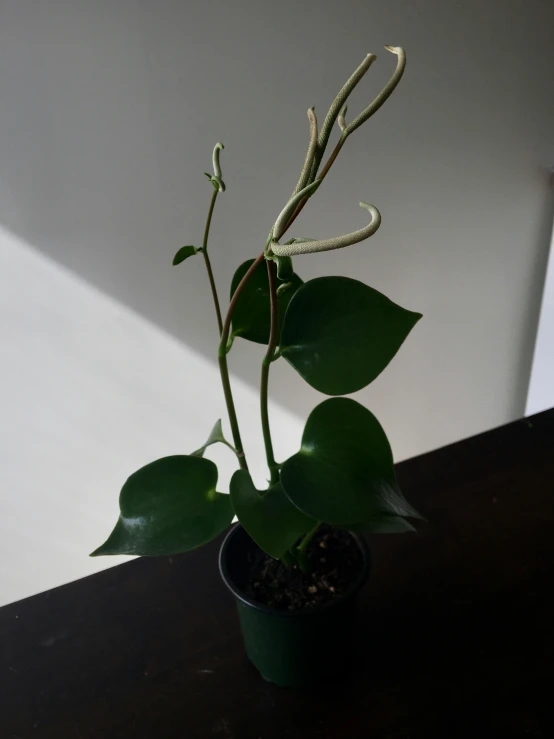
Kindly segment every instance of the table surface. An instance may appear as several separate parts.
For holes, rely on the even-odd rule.
[[[400,482],[408,497],[430,522],[419,534],[372,537],[373,574],[361,597],[362,623],[355,669],[338,684],[328,684],[317,690],[288,691],[263,682],[244,656],[233,602],[218,579],[217,542],[187,555],[133,561],[0,609],[0,739],[52,738],[61,739],[182,739],[273,739],[327,737],[365,737],[393,739],[554,737],[554,601],[551,582],[554,571],[554,409],[397,465]]]

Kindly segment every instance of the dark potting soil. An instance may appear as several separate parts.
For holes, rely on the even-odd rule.
[[[323,526],[314,536],[308,548],[308,560],[310,564],[310,574],[303,574],[297,566],[287,567],[280,561],[274,559],[257,547],[248,554],[247,582],[244,588],[248,596],[264,605],[281,610],[294,610],[310,608],[330,602],[344,595],[357,579],[363,566],[362,556],[358,546],[352,536],[346,531]]]

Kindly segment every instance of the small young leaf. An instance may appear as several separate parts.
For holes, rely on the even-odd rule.
[[[374,380],[385,368],[395,355],[411,330],[420,318],[421,314],[405,310],[377,291],[359,281],[343,277],[323,277],[309,280],[296,291],[287,309],[282,327],[280,344],[283,356],[312,387],[329,395],[342,395],[358,391]]]
[[[140,469],[128,478],[120,493],[120,516],[113,531],[105,543],[90,556],[122,554],[147,556],[176,554],[196,548],[216,537],[230,525],[234,515],[230,496],[216,492],[217,469],[214,463],[208,460],[190,456],[170,456],[151,463]]]
[[[295,507],[285,495],[279,482],[262,495],[255,487],[247,470],[237,470],[232,477],[230,485],[230,494],[235,512],[241,524],[254,541],[268,554],[275,558],[281,558],[285,552],[295,544],[298,538],[313,528],[315,522]]]
[[[173,259],[173,266],[178,265],[191,256],[195,255],[200,250],[196,247],[191,245],[187,245],[180,248],[175,255]]]
[[[292,261],[291,257],[274,257],[277,267],[277,276],[279,280],[286,282],[292,278],[294,273]]]
[[[300,451],[285,462],[281,470],[281,483],[286,495],[294,505],[311,517],[329,524],[341,526],[375,525],[385,517],[421,517],[403,497],[396,480],[391,449],[385,433],[375,416],[363,406],[353,400],[345,398],[332,398],[323,402],[312,411],[305,426]]]
[[[258,266],[238,298],[233,315],[232,334],[257,343],[268,344],[270,329],[270,307],[269,284],[265,259]],[[279,316],[279,321],[281,324],[288,305],[297,290],[304,283],[294,272],[289,280],[291,287],[278,296]],[[231,288],[231,298],[242,278],[254,260],[248,260],[237,269],[233,278]],[[277,278],[277,287],[285,283],[282,279]]]
[[[225,438],[223,433],[221,419],[218,419],[214,425],[209,435],[207,440],[202,447],[191,453],[191,456],[198,457],[202,457],[207,447],[216,443],[223,443],[229,446],[231,446],[229,442]]]

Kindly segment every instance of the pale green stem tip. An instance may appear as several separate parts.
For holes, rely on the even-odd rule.
[[[346,125],[345,116],[348,108],[345,104],[343,108],[341,111],[338,116],[338,124],[342,132],[346,129]]]
[[[316,153],[318,141],[318,125],[317,118],[315,114],[315,109],[313,106],[307,111],[310,127],[310,137],[309,144],[304,163],[297,183],[291,197],[295,195],[309,183],[312,167]]]
[[[366,209],[370,212],[372,219],[367,226],[357,231],[342,236],[324,240],[318,240],[302,242],[297,242],[290,244],[279,244],[275,241],[271,243],[270,247],[273,254],[277,256],[296,256],[301,254],[321,252],[343,248],[360,242],[372,236],[377,230],[381,223],[381,216],[377,208],[370,204],[364,202],[360,202],[360,206]]]
[[[384,48],[397,56],[397,66],[392,76],[389,81],[368,107],[361,112],[343,131],[348,135],[350,134],[377,112],[390,96],[402,78],[406,64],[406,55],[402,47],[385,46]]]
[[[222,178],[222,173],[220,163],[219,154],[221,149],[224,149],[224,145],[219,141],[215,146],[213,152],[213,165],[214,175],[211,180],[218,188],[219,192],[225,192],[225,185]]]
[[[282,235],[285,229],[286,224],[296,208],[299,202],[303,199],[312,196],[321,183],[321,180],[316,180],[302,189],[295,195],[291,198],[279,215],[272,230],[273,238],[274,240],[278,240]]]

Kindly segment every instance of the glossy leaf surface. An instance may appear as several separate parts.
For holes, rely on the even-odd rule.
[[[342,395],[357,391],[369,384],[386,368],[421,315],[401,308],[379,292],[359,281],[343,277],[321,277],[309,281],[296,291],[287,309],[282,327],[281,340],[282,355],[312,387],[329,395]]]
[[[180,248],[175,255],[173,261],[174,266],[179,264],[191,256],[195,255],[200,250],[196,247],[191,245],[187,245]]]
[[[216,492],[217,469],[214,463],[209,460],[191,456],[170,456],[158,460],[140,469],[128,478],[120,493],[120,517],[112,533],[106,542],[94,552],[92,556],[108,554],[153,555],[169,555],[188,551],[210,541],[229,526],[234,515],[230,497]]]
[[[323,402],[310,414],[304,430],[300,451],[284,463],[281,470],[281,483],[288,498],[308,516],[332,525],[353,526],[363,524],[371,524],[390,516],[421,517],[402,496],[396,481],[391,450],[386,434],[373,414],[354,400],[345,398],[333,398]]]
[[[270,307],[269,284],[265,259],[258,266],[246,285],[237,302],[233,315],[232,334],[257,343],[267,344],[269,340],[270,326]],[[286,283],[290,283],[290,287],[278,296],[279,316],[279,321],[281,325],[286,310],[294,294],[303,283],[299,276],[293,273],[286,280],[276,279],[277,287]],[[231,288],[231,298],[242,278],[254,260],[248,260],[237,269],[233,278]]]
[[[249,473],[245,470],[237,470],[232,477],[230,485],[230,493],[234,509],[241,524],[257,545],[272,557],[279,558],[294,545],[298,538],[313,528],[315,522],[295,507],[285,495],[279,483],[262,494],[255,488]]]

